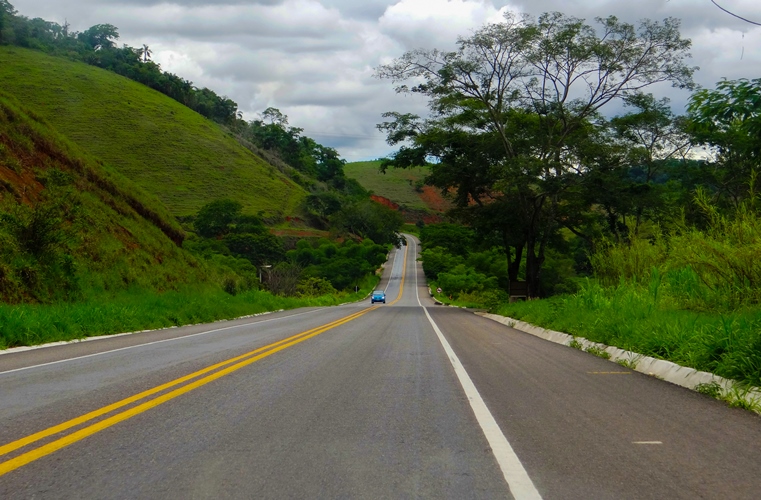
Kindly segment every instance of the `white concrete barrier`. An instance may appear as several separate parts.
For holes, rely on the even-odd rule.
[[[481,316],[498,322],[518,330],[552,342],[569,346],[574,339],[580,344],[584,351],[593,346],[610,354],[610,362],[625,361],[629,367],[635,370],[692,390],[703,384],[718,384],[725,394],[733,390],[737,382],[708,372],[700,371],[688,367],[684,367],[672,362],[647,356],[637,353],[590,341],[582,337],[577,337],[561,332],[546,329],[521,321],[507,317],[488,313],[475,313]],[[752,404],[761,404],[761,389],[753,388],[743,394],[736,394]]]

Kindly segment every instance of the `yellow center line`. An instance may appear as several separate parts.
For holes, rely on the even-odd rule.
[[[258,355],[240,362],[167,393],[91,425],[4,462],[0,463],[0,476],[12,471],[114,425],[137,415],[240,369],[266,357],[353,320],[375,309],[372,307],[333,323],[314,330],[309,334],[273,348]]]
[[[155,387],[62,423],[43,430],[7,444],[0,447],[0,456],[4,455],[47,437],[61,432],[81,424],[152,395],[183,383],[220,368],[262,352],[267,351],[283,344],[291,345],[314,335],[348,322],[376,308],[377,306],[350,315],[322,326],[311,329],[232,358]],[[278,351],[267,352],[268,355]]]
[[[403,289],[405,280],[408,250],[408,245],[405,245],[405,251],[404,255],[402,275],[400,283],[400,287],[398,295],[396,299],[388,305],[393,305],[400,301],[403,295]]]
[[[93,424],[4,462],[0,463],[0,476],[112,426],[229,374],[268,356],[351,321],[379,307],[374,306],[321,326],[311,329],[213,365],[111,404],[83,415],[9,443],[0,447],[0,456],[4,455],[45,438],[59,433],[178,385],[217,370],[211,374]],[[406,247],[398,297],[390,305],[402,300],[408,252]]]

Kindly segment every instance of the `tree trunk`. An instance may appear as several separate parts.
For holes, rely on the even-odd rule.
[[[508,278],[508,282],[518,281],[518,277],[524,248],[523,244],[511,246],[509,242],[509,233],[504,229],[502,232],[504,248],[507,262]],[[512,259],[512,249],[515,248],[515,259]]]

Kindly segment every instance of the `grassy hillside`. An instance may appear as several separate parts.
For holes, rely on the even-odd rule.
[[[243,147],[214,123],[167,97],[142,85],[105,70],[16,47],[0,47],[0,89],[18,99],[24,106],[49,122],[57,130],[85,151],[102,160],[149,193],[158,197],[174,216],[191,215],[211,200],[226,197],[242,202],[245,213],[255,214],[261,211],[268,215],[295,215],[305,195],[302,188]]]
[[[110,172],[61,136],[39,117],[22,109],[18,101],[0,94],[0,302],[46,302],[78,299],[131,287],[160,291],[174,288],[177,284],[207,281],[210,273],[179,245],[185,237],[181,228],[159,201],[151,198],[118,173]]]
[[[355,179],[366,189],[397,204],[413,210],[431,212],[441,212],[449,208],[449,204],[440,195],[435,189],[428,186],[422,186],[422,181],[428,172],[424,166],[411,169],[388,169],[385,174],[379,172],[380,161],[346,163],[344,170],[347,177]]]

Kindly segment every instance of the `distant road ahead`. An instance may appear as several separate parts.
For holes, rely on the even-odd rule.
[[[417,258],[418,243],[412,238],[409,245],[392,254],[380,286],[387,289],[388,304],[371,306],[369,301],[332,308],[301,309],[241,320],[165,330],[0,355],[0,498],[561,498],[761,498],[761,418],[572,349],[546,342],[458,309],[432,306]]]

